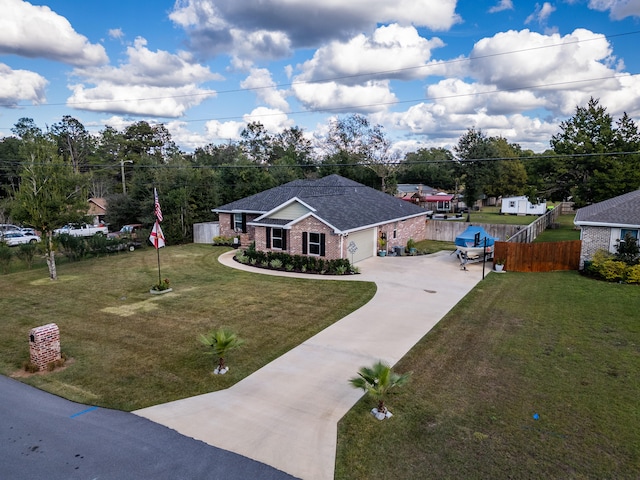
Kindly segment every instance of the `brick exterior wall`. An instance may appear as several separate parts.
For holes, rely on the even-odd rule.
[[[240,246],[248,247],[253,240],[255,235],[255,226],[247,225],[246,229],[247,229],[246,233],[237,232],[232,228],[233,222],[233,214],[220,213],[219,216],[220,236],[231,238],[239,238],[240,242]],[[251,222],[260,215],[255,214],[246,214],[246,222]]]
[[[60,338],[59,328],[54,322],[46,325],[31,329],[29,338],[30,342],[30,361],[37,366],[39,370],[45,370],[48,364],[61,359]]]
[[[291,255],[303,255],[303,243],[302,238],[304,232],[325,234],[325,259],[336,259],[341,258],[340,251],[341,236],[332,233],[332,229],[327,226],[313,217],[309,217],[304,220],[296,224],[289,230],[287,230],[287,248],[285,252]],[[257,228],[255,231],[256,250],[263,251],[282,251],[278,249],[270,249],[266,248],[266,228]]]
[[[302,255],[302,236],[304,232],[325,234],[325,259],[332,259],[349,258],[349,254],[346,249],[347,243],[344,237],[333,233],[332,229],[323,223],[312,217],[307,218],[296,224],[288,232],[286,253],[293,255]],[[379,227],[379,235],[384,232],[388,241],[389,250],[394,246],[405,246],[410,237],[417,241],[424,239],[426,234],[425,221],[424,216],[403,221],[390,223]],[[266,249],[266,228],[257,228],[255,232],[256,249],[262,251],[280,251],[279,249]],[[394,228],[396,232],[396,239],[393,238]]]
[[[580,268],[582,268],[585,260],[589,260],[597,250],[601,250],[610,251],[611,233],[611,229],[608,227],[586,226],[581,226],[581,236],[582,244],[580,260]]]
[[[395,246],[406,246],[408,240],[411,238],[417,242],[426,238],[426,220],[423,216],[402,221],[389,223],[379,227],[379,238],[383,233],[387,240],[387,247],[390,251]],[[396,234],[394,239],[394,229]]]

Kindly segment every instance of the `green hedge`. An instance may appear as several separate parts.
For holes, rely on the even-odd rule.
[[[269,269],[306,273],[336,275],[344,275],[357,273],[357,269],[346,259],[338,259],[330,260],[315,256],[291,255],[283,252],[267,251],[258,251],[252,248],[249,248],[238,253],[235,258],[241,263]]]

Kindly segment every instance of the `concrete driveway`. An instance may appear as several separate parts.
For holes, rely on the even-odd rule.
[[[305,480],[333,480],[336,452],[337,422],[362,397],[362,391],[354,389],[347,381],[362,367],[380,359],[393,365],[402,357],[461,299],[482,279],[482,264],[474,264],[461,271],[457,257],[446,252],[432,255],[412,257],[373,257],[358,263],[361,275],[331,278],[376,282],[378,291],[369,303],[316,335],[228,389],[139,410],[134,413],[206,443],[253,459]],[[233,261],[233,251],[220,256],[221,263],[237,268],[252,270]],[[257,269],[252,269],[261,274],[296,275]]]

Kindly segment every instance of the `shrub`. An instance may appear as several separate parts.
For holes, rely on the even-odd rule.
[[[616,252],[615,259],[622,262],[630,266],[638,264],[640,257],[640,247],[638,246],[636,238],[627,233],[622,241],[619,242],[616,248]]]
[[[22,244],[18,246],[18,250],[16,252],[16,256],[20,259],[24,261],[29,269],[31,269],[33,264],[34,258],[39,247],[36,243],[29,243],[27,244]]]
[[[60,248],[62,254],[66,256],[70,261],[74,261],[87,255],[87,246],[84,238],[72,236],[68,234],[62,234],[57,237],[57,242]]]
[[[38,366],[30,361],[25,361],[23,364],[23,368],[26,372],[31,373],[35,373],[39,371]]]
[[[269,262],[270,267],[274,269],[278,269],[282,268],[283,264],[282,260],[275,258]]]
[[[335,273],[339,275],[343,275],[347,273],[348,270],[347,267],[343,266],[338,266],[340,267],[336,267]]]
[[[213,245],[232,246],[233,244],[233,237],[218,236],[214,236],[216,237],[213,237]]]
[[[88,238],[87,243],[88,250],[92,253],[98,255],[105,254],[109,251],[109,247],[112,242],[104,235],[97,234],[99,235],[94,235]]]
[[[616,282],[623,281],[625,278],[625,274],[627,269],[627,265],[623,262],[614,260],[607,260],[600,266],[599,271],[600,275],[606,280]]]
[[[626,281],[627,283],[636,284],[640,284],[640,265],[635,265],[628,268],[626,274]]]
[[[5,274],[8,273],[10,263],[13,257],[13,254],[10,247],[4,242],[0,242],[0,267]]]
[[[276,251],[257,251],[249,248],[236,255],[236,259],[241,263],[248,263],[252,265],[258,265],[264,268],[281,269],[283,268],[288,271],[307,272],[312,273],[342,275],[353,272],[350,262],[346,259],[327,260],[322,258],[299,255],[290,255],[284,252]]]

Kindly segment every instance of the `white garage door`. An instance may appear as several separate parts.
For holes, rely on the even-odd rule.
[[[346,239],[346,250],[347,258],[353,263],[357,262],[375,255],[375,239],[376,233],[375,228],[364,230],[350,233]]]

